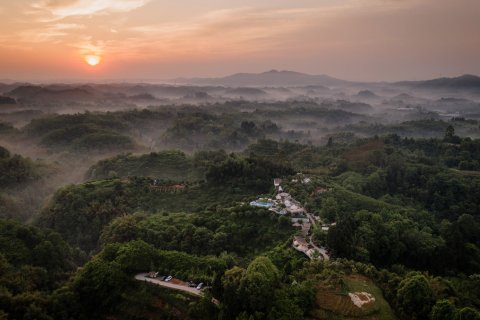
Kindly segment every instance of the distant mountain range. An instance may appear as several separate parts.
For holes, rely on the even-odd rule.
[[[255,86],[261,87],[276,86],[313,86],[336,87],[362,85],[371,84],[373,83],[357,82],[349,81],[336,78],[326,75],[313,75],[291,71],[282,71],[273,70],[261,73],[238,73],[224,77],[212,78],[180,78],[173,80],[178,84],[211,85],[236,87]],[[430,80],[416,81],[404,81],[388,83],[376,83],[382,84],[422,89],[440,89],[463,90],[471,90],[480,91],[480,77],[473,75],[462,75],[464,76],[449,78],[439,78]]]
[[[269,86],[310,86],[310,85],[331,87],[340,86],[344,86],[350,84],[354,84],[354,82],[347,81],[331,77],[327,75],[313,75],[291,71],[282,71],[273,70],[261,73],[239,73],[224,77],[216,78],[180,78],[173,80],[177,83],[201,85],[219,85],[235,87],[250,86],[260,86],[264,87]]]
[[[149,93],[153,95],[157,94],[161,96],[170,95],[177,96],[180,90],[185,95],[199,90],[199,86],[205,91],[223,91],[222,87],[241,88],[242,90],[232,90],[229,94],[248,95],[262,95],[261,88],[269,87],[278,89],[283,87],[285,91],[287,87],[301,87],[326,91],[333,88],[351,87],[360,90],[357,96],[365,98],[374,98],[374,93],[368,90],[372,88],[391,88],[419,90],[442,90],[448,92],[466,92],[480,94],[480,77],[473,75],[465,75],[457,77],[417,81],[383,82],[372,83],[347,81],[324,75],[313,75],[291,71],[282,71],[273,70],[261,73],[239,73],[224,77],[214,78],[181,78],[172,80],[177,86],[161,84],[138,83],[106,84],[69,84],[35,85],[24,83],[12,83],[8,84],[0,83],[0,94],[18,99],[26,99],[89,100],[104,97],[108,93],[116,92],[116,97]]]

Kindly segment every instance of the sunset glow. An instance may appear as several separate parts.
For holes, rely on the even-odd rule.
[[[480,1],[464,0],[296,0],[233,0],[229,1],[207,0],[202,1],[182,0],[171,2],[156,0],[21,0],[17,1],[0,1],[0,69],[4,78],[27,79],[33,73],[45,79],[63,78],[80,79],[87,77],[168,79],[179,76],[218,76],[240,71],[257,72],[273,69],[282,69],[319,74],[327,74],[351,80],[377,80],[427,78],[480,72],[479,55]],[[91,66],[101,63],[100,57],[108,57],[108,65],[93,75],[88,70],[79,67],[78,62],[84,60]]]
[[[95,66],[99,64],[101,60],[102,59],[98,56],[93,55],[89,55],[85,57],[85,61],[91,66]]]

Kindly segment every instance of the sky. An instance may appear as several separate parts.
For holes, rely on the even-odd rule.
[[[14,0],[0,0],[0,79],[32,81],[94,80],[158,80],[179,77],[217,77],[239,72],[263,72],[271,69],[290,70],[314,74],[325,74],[348,80],[375,81],[414,80],[466,74],[480,74],[480,0]],[[85,61],[100,62],[93,67]]]

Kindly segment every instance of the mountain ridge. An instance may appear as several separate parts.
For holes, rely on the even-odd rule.
[[[326,75],[314,75],[293,71],[272,69],[272,70],[260,73],[237,73],[223,77],[201,78],[178,78],[173,80],[178,83],[203,85],[207,84],[212,85],[239,86],[301,86],[316,85],[329,87],[330,86],[336,86],[352,84],[356,83],[336,78]]]

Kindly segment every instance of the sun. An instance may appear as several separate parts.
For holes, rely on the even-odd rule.
[[[89,64],[91,66],[95,66],[99,64],[101,60],[101,57],[94,55],[87,55],[89,56],[85,56],[85,58],[84,58],[87,64]]]

